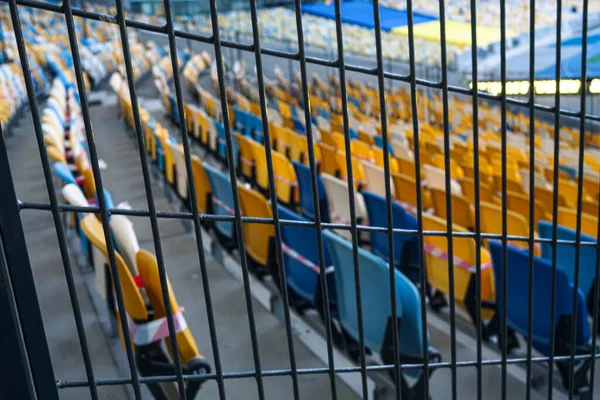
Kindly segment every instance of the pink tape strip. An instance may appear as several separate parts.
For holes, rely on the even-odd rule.
[[[436,258],[440,259],[444,261],[449,261],[449,257],[448,253],[444,251],[439,248],[427,243],[424,243],[424,249],[426,253],[431,255]],[[476,273],[476,266],[473,265],[455,256],[453,258],[453,262],[454,266],[464,269],[472,273]],[[493,263],[489,262],[481,265],[481,271],[491,268]]]

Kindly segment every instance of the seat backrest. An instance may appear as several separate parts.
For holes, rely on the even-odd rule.
[[[212,189],[212,201],[213,211],[215,215],[225,215],[230,216],[234,215],[233,197],[230,180],[228,176],[222,172],[217,170],[207,163],[203,163],[203,167]],[[215,221],[215,227],[218,231],[220,233],[227,238],[233,239],[235,235],[234,227],[232,222],[224,221]]]
[[[305,165],[295,161],[292,162],[294,167],[298,181],[299,193],[299,204],[303,215],[312,220],[315,218],[312,194],[312,188],[310,168]],[[321,177],[317,174],[317,182],[319,205],[321,213],[321,217],[322,221],[329,221],[329,212],[326,193]]]
[[[187,172],[185,162],[184,152],[183,145],[170,142],[169,144],[175,161],[177,192],[181,198],[186,199],[188,198],[188,189]]]
[[[298,184],[298,180],[292,163],[282,154],[278,152],[271,152],[276,192],[277,192],[277,199],[285,204],[293,204],[299,202]]]
[[[463,194],[473,205],[475,202],[475,185],[473,179],[467,177],[463,177],[460,181],[461,186]],[[485,184],[484,182],[480,182],[480,201],[488,202],[492,202],[494,197],[492,190],[489,185]]]
[[[372,163],[368,162],[363,162],[363,167],[365,174],[365,180],[367,183],[366,185],[368,190],[382,197],[386,197],[385,182],[385,174],[383,168],[377,166]],[[391,196],[394,196],[395,192],[393,181],[390,176]]]
[[[366,185],[365,174],[362,164],[358,158],[351,156],[351,163],[353,175],[353,182],[356,187],[363,187]],[[346,153],[339,151],[335,152],[335,157],[340,177],[344,180],[348,182],[348,174],[346,160]]]
[[[445,171],[436,167],[427,164],[423,167],[428,188],[439,188],[445,191]],[[462,190],[458,182],[453,179],[450,180],[452,193],[462,194]]]
[[[71,183],[62,186],[61,193],[68,203],[72,205],[84,207],[89,206],[88,201],[78,185]]]
[[[482,233],[502,234],[502,207],[489,203],[482,202],[480,206]],[[520,236],[529,237],[529,225],[526,219],[521,215],[513,211],[507,209],[507,235]],[[515,246],[520,247],[527,247],[528,245],[526,241],[515,241]]]
[[[363,191],[362,193],[367,211],[370,226],[387,228],[387,207],[385,198],[369,191]],[[404,253],[408,251],[410,258],[409,262],[412,264],[419,264],[417,235],[405,234],[393,234],[394,246],[394,264],[398,265],[403,261]],[[398,203],[392,202],[392,219],[393,223],[392,227],[395,229],[418,230],[417,222],[415,216],[403,209]],[[388,243],[388,234],[380,232],[371,232],[371,251],[376,255],[381,257],[386,260],[389,260]]]
[[[554,209],[554,205],[553,201],[554,191],[552,190],[540,187],[535,187],[534,195],[536,199],[540,200],[544,205],[548,213],[552,214],[552,210]],[[566,204],[564,197],[559,189],[558,198],[558,207],[564,207]]]
[[[207,213],[208,207],[208,197],[212,191],[210,183],[208,179],[201,160],[195,155],[192,155],[191,160],[192,164],[192,168],[194,176],[194,183],[196,194],[196,200],[199,213]]]
[[[453,236],[454,278],[455,300],[459,305],[464,307],[464,303],[471,277],[476,272],[472,268],[476,263],[476,256],[477,246],[474,238]],[[435,288],[449,295],[448,260],[448,240],[443,236],[435,236],[427,235],[424,240],[425,244],[425,257],[427,268],[428,281]],[[495,297],[493,287],[492,272],[489,267],[490,256],[485,248],[480,248],[482,272],[482,299],[493,301]],[[446,221],[436,216],[423,213],[423,230],[428,231],[446,231]],[[452,232],[467,232],[466,229],[457,225],[453,225]]]
[[[246,250],[252,259],[257,263],[264,266],[268,266],[272,240],[274,234],[274,228],[272,224],[244,223],[244,239]],[[255,217],[273,219],[271,207],[266,198],[258,192],[239,183],[238,184],[238,189],[242,214],[248,217]]]
[[[253,178],[254,161],[252,148],[251,139],[237,132],[235,134],[239,147],[240,152],[239,155],[240,158],[239,163],[242,175],[249,179]]]
[[[154,312],[155,319],[167,317],[166,308],[163,299],[163,295],[161,287],[157,261],[155,256],[146,250],[142,249],[137,253],[136,262],[139,266],[140,276]],[[195,340],[189,326],[184,330],[176,334],[179,353],[182,360],[183,365],[187,365],[194,359],[201,357]],[[170,282],[167,276],[167,282],[168,296],[172,313],[177,313],[180,309]],[[169,336],[164,340],[169,351],[173,356],[172,344]]]
[[[580,246],[579,273],[579,287],[587,298],[592,288],[595,276],[596,254],[596,246]],[[557,264],[561,266],[566,272],[570,282],[574,282],[575,268],[575,245],[557,243]],[[576,241],[576,231],[558,224],[557,231],[557,240]],[[538,225],[539,238],[552,239],[552,223],[547,221],[540,221]],[[551,243],[542,243],[542,258],[552,261],[552,247]],[[595,242],[595,239],[585,234],[581,234],[581,242]]]
[[[318,146],[320,148],[321,156],[321,172],[334,176],[338,175],[339,169],[336,157],[337,150],[333,147],[329,146],[324,143],[319,143]]]
[[[65,163],[58,162],[53,164],[53,169],[57,176],[66,184],[76,184],[76,182],[75,178],[73,174],[69,168]]]
[[[360,296],[363,310],[369,310],[363,313],[363,328],[365,343],[369,348],[381,352],[386,329],[391,315],[391,302],[388,266],[383,260],[359,247],[358,252],[359,277],[361,288]],[[338,302],[338,314],[342,325],[354,339],[358,340],[359,335],[357,311],[353,253],[351,243],[327,229],[324,233],[326,243],[334,266],[336,287]],[[418,357],[422,357],[425,344],[422,342],[421,325],[420,298],[416,288],[399,270],[394,270],[396,283],[395,292],[397,317],[401,319],[399,337],[399,344],[403,354]]]
[[[321,175],[327,195],[328,203],[330,214],[330,219],[332,223],[345,224],[350,225],[351,221],[348,188],[347,183],[328,174]],[[357,191],[355,191],[355,209],[357,219],[362,219],[364,224],[367,220],[367,214],[362,195]],[[351,232],[348,230],[339,230],[339,233],[345,237],[351,237]]]
[[[526,336],[528,332],[529,316],[527,307],[529,296],[529,253],[508,245],[506,265],[507,305],[506,313],[509,327]],[[532,340],[537,350],[546,355],[549,353],[551,332],[550,327],[551,310],[550,309],[552,291],[552,263],[534,256],[533,285]],[[572,311],[573,288],[565,271],[561,268],[556,268],[556,297],[555,320],[557,324],[561,315],[570,315]],[[503,272],[503,255],[502,244],[497,242],[490,242],[490,249],[493,261],[496,287],[498,312],[502,314]],[[587,308],[581,291],[578,296],[577,329],[577,335],[576,344],[587,344],[590,334]]]
[[[384,153],[382,148],[376,147],[371,148],[375,165],[380,166],[378,167],[384,168]],[[390,150],[389,155],[389,164],[391,173],[396,173],[400,171],[400,167],[396,158],[394,158],[392,153]]]
[[[507,203],[507,208],[512,211],[516,212],[522,216],[527,221],[529,221],[529,207],[530,199],[528,196],[518,193],[508,191],[506,199]],[[534,226],[538,227],[537,226],[538,222],[543,219],[547,218],[546,214],[546,210],[543,204],[539,199],[535,199],[534,206]]]
[[[565,207],[560,207],[558,210],[558,224],[562,225],[576,231],[577,219],[577,210]],[[596,238],[598,234],[598,218],[592,216],[588,214],[582,213],[581,216],[581,232],[591,237]]]
[[[392,174],[392,179],[394,183],[395,193],[395,198],[400,201],[409,205],[416,208],[417,206],[417,187],[414,179],[409,176],[402,174]]]
[[[142,320],[147,320],[148,316],[147,309],[139,290],[125,262],[119,253],[115,251],[115,255],[125,306],[127,312],[132,318]],[[95,215],[89,214],[80,221],[80,226],[85,235],[90,242],[105,255],[107,261],[109,256],[102,225]],[[102,266],[96,266],[96,268],[102,268]]]
[[[475,225],[475,220],[474,211],[471,207],[470,201],[465,197],[461,195],[452,193],[451,195],[452,199],[452,218],[453,224],[457,224],[465,228],[472,229]],[[435,212],[438,217],[445,219],[447,218],[446,199],[447,194],[446,191],[438,188],[431,188],[430,191]]]
[[[252,158],[254,162],[255,170],[255,177],[257,186],[264,190],[269,190],[268,172],[267,165],[265,148],[259,143],[255,141],[251,140],[248,142],[252,150]]]
[[[136,255],[140,248],[137,239],[135,232],[133,228],[133,224],[125,215],[112,215],[110,222],[112,232],[120,253],[127,265],[130,271],[133,276],[139,275],[136,259]]]
[[[315,299],[315,292],[318,282],[320,270],[319,265],[318,249],[316,239],[316,233],[314,227],[308,226],[281,225],[281,231],[283,246],[283,257],[286,270],[286,275],[287,283],[299,296],[312,303]],[[278,210],[281,219],[287,220],[308,222],[307,220],[287,208],[279,205]],[[331,264],[327,248],[323,243],[324,261],[325,268]],[[335,286],[332,286],[333,292],[329,290],[329,299],[335,301]]]

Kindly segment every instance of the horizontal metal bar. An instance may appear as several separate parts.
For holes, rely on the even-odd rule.
[[[108,378],[106,379],[97,379],[97,386],[123,385],[132,383],[130,378]],[[140,383],[146,383],[173,382],[178,378],[174,375],[162,376],[140,377]],[[57,380],[56,384],[58,389],[81,387],[87,387],[88,382],[84,380],[70,381]],[[523,357],[507,359],[507,364],[525,364],[529,359],[533,363],[543,363],[549,361],[549,357],[534,357],[530,359]],[[256,371],[247,371],[243,372],[232,372],[223,374],[223,379],[235,379],[252,378],[256,376]],[[322,367],[320,368],[301,368],[297,369],[298,375],[327,374],[330,368]],[[290,369],[281,369],[277,370],[271,370],[261,371],[261,376],[266,377],[288,376],[292,373]],[[204,375],[183,375],[184,380],[190,382],[195,381],[212,380],[216,380],[216,374],[208,374]],[[394,369],[394,364],[384,364],[366,366],[366,371],[390,371]],[[360,366],[335,368],[336,374],[361,372]],[[421,363],[419,364],[400,364],[401,370],[408,370],[423,369],[426,365]],[[600,352],[593,355],[588,354],[576,355],[574,360],[583,360],[600,359]],[[471,360],[467,361],[457,361],[455,366],[460,368],[477,366],[477,361]],[[438,363],[428,363],[429,368],[452,368],[452,362],[440,362]],[[484,360],[480,363],[484,366],[496,366],[501,365],[502,360],[498,359],[492,360]],[[571,356],[567,355],[563,356],[555,356],[553,361],[564,361],[571,360]]]
[[[384,227],[379,227],[363,225],[357,225],[358,231],[369,232],[378,232],[385,233],[391,231],[395,234],[417,235],[419,231],[417,230],[394,228],[390,230]],[[150,217],[150,212],[146,210],[139,210],[116,208],[107,208],[108,215],[121,215],[137,217]],[[60,212],[98,213],[100,208],[91,206],[90,207],[76,206],[65,204],[58,204]],[[189,212],[156,211],[158,218],[177,219],[184,219],[193,220],[193,214]],[[230,215],[199,214],[200,221],[213,222],[231,222],[235,221],[235,217]],[[50,204],[30,202],[19,202],[19,205],[22,210],[51,210]],[[269,218],[249,217],[241,216],[242,223],[267,224],[274,224],[273,219]],[[316,223],[311,221],[302,221],[281,219],[281,224],[291,226],[315,227]],[[342,230],[350,230],[351,226],[348,224],[328,223],[322,222],[321,224],[324,228]],[[461,238],[475,238],[476,234],[473,232],[452,231],[452,237]],[[507,235],[508,241],[515,241],[530,242],[529,236]],[[481,233],[481,239],[488,239],[499,240],[503,237],[501,234],[485,233]],[[424,236],[436,236],[447,237],[446,231],[424,231]],[[552,243],[552,239],[541,238],[537,237],[533,239],[533,243]],[[576,240],[557,240],[556,244],[563,244],[576,245]],[[582,241],[581,246],[596,246],[598,241]]]

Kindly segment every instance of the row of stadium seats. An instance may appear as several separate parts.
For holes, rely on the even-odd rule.
[[[273,168],[280,213],[285,219],[300,220],[314,216],[309,169],[305,166],[307,145],[297,145],[306,142],[306,129],[297,117],[303,111],[288,103],[289,111],[280,99],[275,99],[275,110],[269,109],[269,118],[283,124],[270,123]],[[230,104],[230,121],[237,132],[233,135],[235,167],[240,177],[256,189],[251,191],[242,184],[238,187],[243,215],[272,219],[271,209],[264,195],[269,191],[264,147],[264,137],[260,117],[251,111],[258,108],[240,93],[235,93],[235,104]],[[484,332],[487,337],[498,334],[498,276],[503,264],[496,240],[486,240],[483,247],[478,247],[472,238],[454,236],[454,300],[476,322],[475,266],[476,252],[481,254],[483,320],[487,321]],[[323,221],[350,223],[348,188],[345,170],[345,155],[339,147],[344,136],[327,130],[316,117],[313,132],[323,140],[315,146],[319,172],[319,197]],[[383,158],[380,136],[371,135],[371,146],[358,135],[352,142],[353,170],[358,190],[355,194],[358,223],[379,227],[386,227]],[[293,234],[283,233],[292,229],[284,224],[282,228],[288,288],[302,307],[318,305],[319,284],[315,274],[309,279],[298,279],[299,272],[318,271],[316,243],[306,243],[306,233],[295,239]],[[218,159],[226,161],[225,133],[220,119],[219,104],[206,90],[199,91],[200,107],[185,103],[185,118],[190,135]],[[446,238],[427,235],[424,240],[427,280],[434,293],[429,302],[434,309],[444,305],[450,292],[448,277],[448,244]],[[429,231],[446,231],[444,171],[438,161],[442,153],[433,140],[438,151],[430,158],[433,165],[424,165],[424,177],[427,184],[422,197],[429,198],[431,208],[424,214],[423,229]],[[198,198],[207,198],[200,210],[225,215],[232,215],[233,203],[228,175],[205,162],[201,164],[207,179],[195,178],[202,173],[199,167],[194,170],[195,182],[206,185],[207,180],[211,191],[196,188]],[[245,224],[245,243],[249,258],[256,264],[274,272],[273,227],[261,224]],[[394,229],[416,230],[417,224],[414,214],[416,203],[402,201],[402,192],[412,192],[413,201],[416,188],[413,163],[412,176],[393,173],[393,185],[400,196],[393,204]],[[452,185],[454,218],[471,218],[466,222],[453,221],[453,232],[467,232],[474,227],[473,200],[454,192],[463,193],[473,199],[473,178],[463,176]],[[417,280],[419,270],[422,266],[417,248],[417,236],[395,235],[395,250],[394,263],[406,281]],[[525,189],[520,182],[506,198],[511,205],[508,214],[508,235],[529,237],[528,215],[521,215],[528,210]],[[594,267],[595,251],[591,246],[583,246],[590,252],[582,251],[579,282],[581,307],[587,315],[587,306],[584,299],[589,297],[595,275]],[[340,241],[347,250],[351,248],[349,231],[340,229],[326,235],[327,249],[334,266],[334,286],[338,296],[336,313],[343,319],[339,296],[344,287],[339,281],[345,273],[339,272],[331,253]],[[502,210],[498,205],[497,193],[490,189],[488,202],[480,205],[483,233],[500,234]],[[563,289],[573,294],[574,250],[570,245],[558,245],[558,256]],[[514,333],[526,333],[527,319],[526,310],[511,298],[509,304],[510,346],[518,346]],[[388,258],[386,234],[372,232],[366,240],[361,240],[366,249],[360,253],[384,262]],[[535,349],[547,355],[550,335],[549,314],[542,312],[536,326]],[[559,233],[560,237],[574,239],[575,212],[561,207],[559,216]],[[217,235],[227,247],[232,248],[236,238],[232,222],[219,221],[214,224]],[[546,242],[541,249],[535,244],[535,268],[543,276],[547,270],[552,251]],[[551,238],[551,224],[546,221],[550,216],[545,210],[533,224],[545,240]],[[581,240],[593,243],[597,234],[597,216],[584,215],[584,221],[590,221]],[[541,304],[548,304],[551,281],[536,278],[535,286],[544,287],[534,305],[534,311]],[[589,327],[584,317],[578,319],[577,345],[585,347],[589,341]],[[390,149],[391,153],[410,154],[412,136],[405,131],[400,143]],[[528,254],[517,247],[528,249],[527,242],[509,241],[509,257],[516,260]],[[357,340],[355,326],[346,321],[341,323],[349,337]],[[568,301],[560,307],[560,321],[569,317],[571,307]],[[569,386],[567,363],[558,363],[565,385]],[[399,169],[403,159],[392,158],[390,164]],[[180,196],[185,199],[188,189],[176,186]],[[172,114],[170,104],[166,111],[176,122],[180,119]],[[378,307],[389,303],[389,297],[383,297]],[[509,272],[509,276],[521,279],[521,275]],[[559,322],[556,333],[561,334],[563,327]],[[172,162],[177,171],[183,163]],[[349,253],[341,258],[348,265]],[[520,262],[519,267],[524,269],[527,264]],[[432,131],[437,127],[423,125]],[[377,298],[372,293],[364,297]],[[355,316],[355,309],[347,315]],[[370,262],[361,258],[361,264]],[[451,177],[459,173],[451,171]],[[567,351],[565,346],[558,351]],[[170,174],[179,176],[180,172]]]
[[[111,214],[109,218],[117,271],[112,271],[109,262],[109,252],[102,224],[98,216],[93,213],[70,213],[69,227],[79,233],[80,251],[93,268],[100,296],[106,301],[107,309],[117,321],[122,345],[126,346],[121,323],[123,317],[128,325],[137,369],[142,376],[161,376],[174,374],[173,347],[167,324],[167,310],[162,293],[157,259],[152,253],[140,247],[131,221],[125,215]],[[82,115],[76,86],[73,80],[68,81],[69,72],[67,68],[60,76],[54,79],[42,116],[42,126],[47,153],[53,164],[53,168],[64,203],[85,208],[98,203],[98,195],[88,154]],[[173,315],[178,352],[180,356],[184,375],[200,375],[210,373],[211,367],[208,361],[200,354],[194,337],[185,320],[183,308],[179,306],[173,289],[168,282],[169,291],[168,298]],[[154,52],[138,52],[134,56],[134,64],[138,66],[138,73],[148,72]],[[148,387],[155,398],[163,398],[172,392],[174,383],[149,383]],[[189,399],[195,397],[202,384],[202,379],[186,382],[186,393]],[[115,298],[115,274],[119,276],[120,286],[125,309],[120,311]],[[115,209],[111,194],[105,189],[103,195],[107,209]],[[116,208],[127,208],[127,203],[122,203]],[[104,162],[100,161],[100,169],[105,168]],[[148,48],[157,48],[153,43]]]

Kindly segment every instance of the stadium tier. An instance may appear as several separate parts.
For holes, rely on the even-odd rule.
[[[43,141],[62,206],[69,206],[61,223],[74,235],[70,243],[93,272],[94,287],[114,320],[124,352],[133,351],[135,367],[155,399],[171,398],[161,379],[181,367],[181,383],[189,400],[195,397],[207,380],[222,379],[208,356],[201,355],[199,342],[212,340],[196,333],[180,302],[182,286],[172,286],[157,246],[137,237],[131,219],[140,216],[123,201],[116,205],[103,169],[92,149],[97,140],[115,141],[131,130],[145,159],[155,184],[166,187],[179,209],[165,218],[184,218],[213,242],[237,257],[258,280],[275,283],[273,296],[282,296],[299,316],[314,311],[323,331],[330,329],[335,347],[358,366],[367,356],[376,365],[433,363],[435,367],[425,375],[422,367],[403,368],[397,377],[391,367],[386,380],[398,378],[403,398],[422,398],[424,381],[435,382],[446,356],[434,348],[426,315],[440,315],[448,307],[463,315],[463,335],[475,336],[478,328],[489,349],[506,349],[512,355],[520,355],[530,334],[535,357],[565,356],[555,362],[563,389],[586,393],[592,360],[571,360],[566,356],[593,352],[591,316],[597,308],[597,246],[600,191],[600,138],[592,129],[582,130],[563,120],[556,127],[535,116],[532,135],[528,107],[507,109],[505,122],[498,102],[481,100],[475,105],[470,94],[451,94],[445,105],[441,91],[417,89],[412,95],[408,84],[397,84],[380,92],[373,76],[359,80],[349,77],[343,88],[337,74],[314,73],[308,81],[266,63],[265,89],[258,87],[257,71],[241,60],[225,59],[221,65],[212,53],[179,47],[172,58],[169,47],[156,44],[152,36],[130,31],[129,51],[133,76],[128,76],[118,25],[94,21],[75,25],[86,93],[117,98],[101,118],[122,118],[112,133],[100,139],[85,129],[88,107],[80,98],[66,24],[57,14],[25,8],[19,11],[39,111]],[[2,63],[0,67],[0,124],[9,126],[27,101],[28,94],[9,15],[0,11]],[[346,50],[373,56],[372,4],[350,1],[342,5]],[[308,44],[319,46],[335,41],[333,5],[313,5],[304,7]],[[406,12],[389,9],[381,13],[385,56],[407,59],[405,40],[391,40],[406,34]],[[297,40],[293,9],[275,8],[260,11],[263,35],[272,39]],[[437,64],[438,18],[420,14],[415,16],[419,63]],[[251,32],[250,13],[236,12],[220,17],[221,29]],[[450,56],[470,44],[461,38],[468,33],[463,21],[450,23]],[[153,81],[151,93],[133,101],[130,85]],[[480,31],[482,42],[499,40],[496,30]],[[177,251],[197,259],[196,249],[182,246]],[[464,16],[464,9],[453,5],[449,16]],[[178,89],[173,81],[176,72],[185,78]],[[235,346],[236,332],[228,332],[228,346]],[[568,240],[579,240],[580,251],[576,252]],[[591,47],[599,41],[598,35],[589,37]],[[95,5],[96,12],[109,13],[109,9]],[[519,33],[518,24],[512,20],[509,28]],[[427,3],[416,2],[422,9],[432,11]],[[169,274],[178,275],[177,265],[168,269]],[[574,338],[569,334],[571,325],[578,329]],[[526,311],[531,300],[534,314]],[[450,239],[439,232],[452,232]]]

